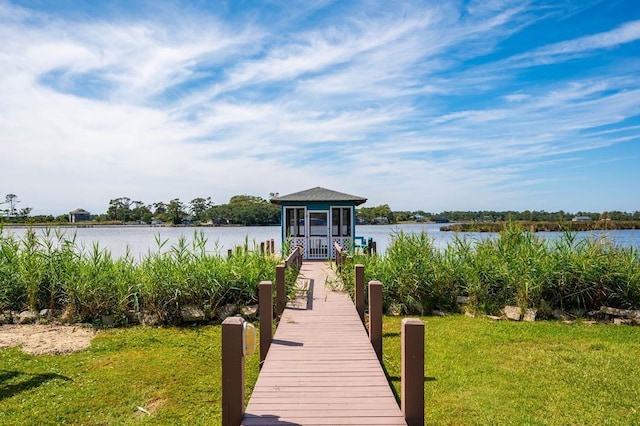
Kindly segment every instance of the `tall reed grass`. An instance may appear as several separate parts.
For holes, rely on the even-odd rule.
[[[9,310],[13,311],[50,309],[64,312],[76,321],[92,321],[108,314],[123,320],[144,312],[154,315],[166,324],[180,322],[180,309],[187,305],[198,305],[213,318],[217,308],[229,304],[244,305],[257,303],[259,281],[275,279],[275,266],[280,262],[276,257],[262,255],[256,243],[252,250],[247,237],[244,247],[236,247],[231,256],[210,253],[206,249],[206,239],[202,233],[196,232],[190,242],[183,237],[169,247],[167,241],[156,238],[157,248],[136,261],[129,253],[114,259],[109,251],[95,243],[88,249],[77,245],[75,235],[47,229],[40,236],[31,228],[23,238],[3,234],[0,227],[0,311]],[[287,276],[287,283],[290,288],[294,286],[295,274],[291,271]]]
[[[505,305],[517,305],[523,308],[537,308],[540,314],[550,314],[553,309],[581,312],[599,309],[603,305],[627,309],[640,309],[640,255],[632,248],[620,248],[605,238],[578,239],[575,233],[565,232],[559,238],[550,241],[540,238],[534,233],[513,225],[507,225],[496,238],[470,240],[458,234],[445,249],[438,249],[426,234],[405,234],[401,232],[394,235],[385,255],[378,257],[351,255],[349,266],[343,269],[342,279],[348,290],[353,291],[353,264],[364,264],[366,280],[380,280],[384,287],[384,306],[386,310],[406,314],[425,313],[434,309],[455,310],[457,296],[466,296],[470,299],[467,309],[474,312],[492,314],[498,313]]]

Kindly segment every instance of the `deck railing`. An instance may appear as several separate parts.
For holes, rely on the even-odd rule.
[[[303,255],[304,249],[300,246],[296,246],[284,261],[285,268],[286,267],[290,267],[290,266],[295,263],[299,269],[301,267],[303,260]]]
[[[341,246],[338,242],[334,242],[335,260],[336,266],[338,269],[338,271],[341,271],[343,266],[346,262],[348,254],[348,252],[344,249]]]
[[[280,317],[286,305],[286,269],[288,268],[295,267],[298,271],[302,265],[304,252],[302,247],[298,246],[297,245],[281,265],[276,266],[276,315]]]

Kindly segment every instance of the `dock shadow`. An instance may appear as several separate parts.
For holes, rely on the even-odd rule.
[[[307,293],[307,310],[312,310],[313,308],[314,289],[315,281],[313,278],[310,278]]]
[[[297,342],[284,340],[278,339],[272,339],[271,344],[287,346],[298,347],[304,346],[302,342]]]
[[[312,310],[313,308],[314,285],[315,283],[313,278],[303,278],[306,283],[302,288],[298,288],[295,295],[295,298],[287,303],[286,309],[293,310],[301,311],[308,310]],[[304,302],[306,297],[306,303]]]
[[[402,402],[399,394],[396,390],[392,383],[393,382],[400,382],[402,377],[390,375],[385,365],[381,363],[382,368],[386,378],[389,384],[395,398],[398,404]],[[434,377],[429,377],[425,376],[423,382],[430,382],[438,380]]]
[[[52,380],[59,379],[67,381],[73,381],[69,378],[61,375],[51,373],[43,374],[36,374],[14,371],[7,371],[5,370],[0,372],[0,401],[4,399],[12,397],[20,393],[40,386]],[[3,383],[15,378],[23,379],[16,383],[6,384]]]
[[[300,424],[282,420],[280,420],[280,416],[268,414],[260,415],[245,413],[241,424],[248,426],[252,425],[269,426],[303,426]]]

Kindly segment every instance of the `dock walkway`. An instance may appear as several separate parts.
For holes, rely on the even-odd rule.
[[[347,294],[332,290],[331,286],[336,280],[335,275],[326,262],[303,262],[298,283],[306,287],[302,296],[290,302],[285,309],[247,407],[242,424],[246,426],[261,425],[406,425],[405,421],[353,303]]]

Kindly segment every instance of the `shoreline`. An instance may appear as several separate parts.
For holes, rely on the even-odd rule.
[[[600,231],[623,230],[640,230],[640,221],[635,220],[625,221],[574,221],[552,222],[543,221],[493,222],[460,223],[441,227],[439,231],[448,232],[475,232],[498,233],[512,226],[525,230],[533,232],[577,232]]]

